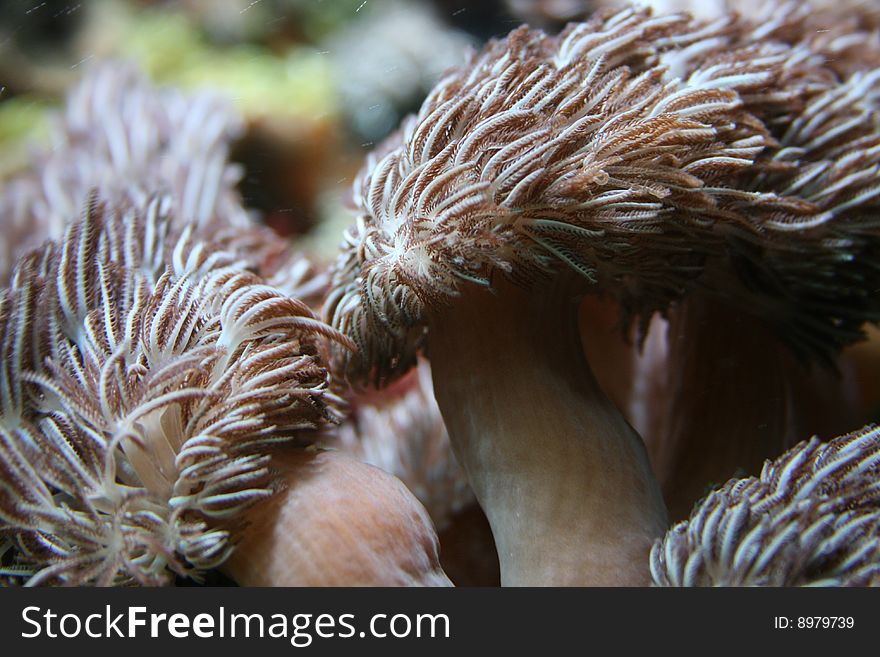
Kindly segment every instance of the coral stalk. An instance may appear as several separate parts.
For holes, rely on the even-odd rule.
[[[503,585],[639,585],[648,583],[644,565],[652,541],[664,531],[666,513],[640,438],[603,394],[581,353],[575,300],[561,289],[539,290],[531,294],[508,283],[498,283],[494,294],[478,289],[465,289],[452,307],[432,317],[429,349],[436,393],[455,450],[490,521],[498,550]]]
[[[288,451],[274,453],[272,463],[282,487],[275,495],[254,507],[247,515],[248,525],[236,550],[222,569],[237,581],[252,586],[452,586],[439,564],[439,547],[433,525],[424,508],[398,479],[339,452]]]

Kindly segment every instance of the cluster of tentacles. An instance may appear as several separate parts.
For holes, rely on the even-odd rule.
[[[5,532],[21,551],[15,566],[34,573],[34,580],[67,583],[162,583],[173,573],[192,576],[217,565],[228,556],[237,513],[271,493],[267,448],[277,441],[291,441],[302,431],[338,419],[326,372],[318,357],[317,335],[330,333],[305,305],[272,289],[231,255],[192,238],[190,231],[172,235],[159,198],[141,212],[121,212],[96,204],[56,242],[50,242],[21,261],[1,299],[0,325],[2,400],[0,462],[4,484],[0,507]]]
[[[629,315],[647,319],[697,286],[765,318],[800,353],[822,357],[859,337],[863,320],[880,318],[877,296],[869,293],[878,279],[875,218],[880,141],[877,111],[880,74],[830,35],[816,32],[806,12],[789,9],[760,24],[731,13],[709,23],[682,14],[653,16],[647,9],[603,12],[552,37],[524,27],[489,45],[464,66],[447,74],[397,135],[370,157],[354,188],[359,215],[335,267],[334,289],[325,311],[329,321],[356,341],[358,354],[340,351],[337,356],[353,380],[387,381],[407,370],[424,342],[425,309],[448,303],[466,281],[488,286],[494,271],[527,285],[563,267],[574,268],[599,290],[619,300]]]

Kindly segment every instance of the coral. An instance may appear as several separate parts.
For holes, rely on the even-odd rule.
[[[675,525],[651,552],[651,569],[655,586],[862,586],[880,583],[880,500],[877,483],[880,472],[880,430],[871,426],[824,443],[815,438],[802,442],[765,466],[760,476],[730,481],[698,504],[688,520]]]
[[[0,347],[4,356],[0,376],[0,469],[4,483],[0,503],[2,536],[16,544],[15,567],[29,574],[28,583],[79,584],[166,583],[172,574],[195,577],[221,563],[232,550],[238,514],[271,493],[268,449],[277,442],[307,444],[311,439],[302,431],[338,420],[337,397],[328,390],[328,376],[318,357],[320,335],[333,335],[304,304],[269,287],[232,255],[193,238],[191,229],[174,230],[168,203],[156,197],[142,214],[93,201],[83,220],[68,227],[63,238],[31,253],[16,268],[11,286],[0,297]]]
[[[227,100],[207,92],[189,96],[175,89],[154,87],[132,66],[109,63],[95,67],[69,92],[63,113],[55,117],[50,146],[36,154],[30,170],[3,183],[0,195],[0,226],[7,237],[0,248],[0,283],[5,283],[17,258],[46,239],[59,239],[71,219],[78,216],[93,190],[104,201],[140,209],[155,195],[164,195],[173,206],[173,216],[181,228],[186,223],[217,238],[217,231],[246,229],[251,223],[235,188],[242,171],[228,162],[229,143],[243,130],[242,122]]]
[[[425,310],[451,302],[465,281],[487,286],[494,271],[525,285],[566,266],[620,302],[627,314],[646,320],[697,287],[762,317],[801,354],[821,358],[860,336],[863,321],[880,319],[878,297],[867,292],[878,286],[875,172],[880,164],[880,131],[876,113],[880,76],[876,71],[826,65],[826,53],[802,18],[794,14],[776,24],[760,26],[733,15],[712,23],[627,9],[600,13],[585,23],[571,25],[557,37],[522,28],[489,45],[466,65],[447,74],[397,136],[371,155],[354,188],[358,215],[337,262],[325,316],[359,345],[358,355],[337,354],[353,380],[387,381],[408,370],[425,339]]]

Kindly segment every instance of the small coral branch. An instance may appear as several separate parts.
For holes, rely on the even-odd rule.
[[[863,586],[880,584],[880,495],[877,483],[880,472],[880,429],[868,427],[825,443],[815,438],[802,442],[775,460],[766,463],[760,476],[730,481],[701,501],[688,520],[675,525],[651,552],[651,572],[656,586]]]

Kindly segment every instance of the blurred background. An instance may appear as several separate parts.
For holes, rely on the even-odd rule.
[[[88,67],[105,60],[132,61],[158,85],[172,85],[185,90],[209,88],[231,97],[246,120],[246,131],[233,147],[232,159],[245,168],[240,186],[245,206],[280,234],[296,238],[300,246],[320,258],[331,259],[350,215],[342,208],[346,193],[363,157],[395,129],[403,115],[415,110],[444,70],[465,60],[469,51],[494,36],[502,36],[524,21],[552,29],[587,9],[588,0],[482,0],[478,3],[461,0],[189,0],[166,2],[142,0],[98,0],[82,3],[0,0],[0,184],[26,165],[34,148],[47,143],[51,111],[62,104],[64,95]]]

